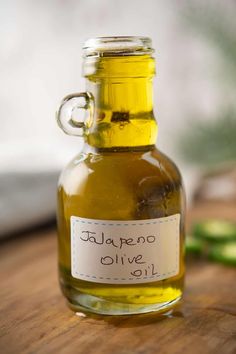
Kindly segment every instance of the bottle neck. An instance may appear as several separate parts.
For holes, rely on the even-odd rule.
[[[132,57],[119,59],[118,61],[113,58],[106,58],[105,64],[103,63],[101,71],[101,63],[100,61],[95,75],[91,75],[87,77],[86,88],[94,97],[94,118],[93,123],[87,135],[87,143],[97,148],[118,148],[148,146],[155,144],[157,136],[157,125],[153,113],[153,92],[152,79],[153,75],[143,72],[147,75],[142,76],[137,74],[138,65],[143,64],[141,58],[135,59]],[[114,75],[114,70],[120,70],[119,67],[126,71],[121,75]],[[147,58],[145,58],[145,63],[147,67]]]

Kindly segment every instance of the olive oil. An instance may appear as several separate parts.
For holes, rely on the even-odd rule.
[[[85,143],[83,150],[72,160],[61,174],[58,189],[58,237],[59,271],[61,288],[70,306],[75,310],[82,309],[97,313],[114,315],[139,313],[168,310],[179,301],[183,292],[184,266],[184,193],[180,174],[175,164],[155,147],[157,136],[157,125],[153,111],[152,79],[155,73],[155,63],[150,39],[141,37],[106,37],[87,41],[84,48],[84,75],[86,79],[86,93],[67,96],[58,110],[58,123],[66,133],[83,136]],[[75,108],[85,109],[87,115],[84,121],[78,123],[72,115]]]

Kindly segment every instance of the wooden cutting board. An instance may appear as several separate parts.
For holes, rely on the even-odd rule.
[[[185,297],[181,305],[177,307],[171,316],[158,316],[154,314],[115,317],[105,316],[85,316],[79,313],[75,314],[67,308],[65,301],[60,292],[57,279],[56,234],[55,229],[43,230],[8,240],[1,244],[0,257],[1,282],[0,323],[0,354],[38,353],[43,354],[63,353],[68,354],[74,353],[97,354],[152,354],[156,353],[165,354],[189,353],[194,354],[216,353],[223,354],[236,353],[236,269],[230,267],[198,260],[191,260],[187,262],[187,272]]]

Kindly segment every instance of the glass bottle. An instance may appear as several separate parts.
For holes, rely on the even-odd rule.
[[[84,137],[84,148],[68,165],[61,174],[58,187],[58,232],[59,274],[61,288],[71,308],[76,311],[81,309],[99,314],[118,315],[142,313],[153,311],[163,312],[171,309],[182,298],[184,273],[184,192],[180,174],[175,164],[155,147],[157,135],[157,125],[153,111],[153,94],[152,83],[155,72],[155,62],[150,39],[145,37],[102,37],[88,40],[84,46],[84,59],[83,70],[86,81],[86,92],[70,95],[64,98],[57,113],[58,125],[68,134]],[[76,119],[84,110],[84,119]]]

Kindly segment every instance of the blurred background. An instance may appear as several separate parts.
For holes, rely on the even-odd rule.
[[[55,199],[57,181],[60,170],[82,147],[81,139],[65,136],[55,122],[55,112],[59,102],[67,94],[84,90],[84,80],[81,73],[82,57],[82,44],[88,37],[120,35],[138,35],[151,37],[156,51],[157,75],[155,82],[155,110],[159,125],[159,134],[157,146],[174,160],[181,169],[186,186],[189,209],[193,209],[196,216],[204,203],[207,217],[236,219],[236,21],[236,2],[232,0],[224,1],[216,0],[212,1],[192,0],[185,1],[171,0],[160,1],[154,0],[112,0],[43,0],[39,1],[25,0],[0,0],[0,74],[1,78],[0,99],[0,236],[3,237],[55,219],[56,204]]]

